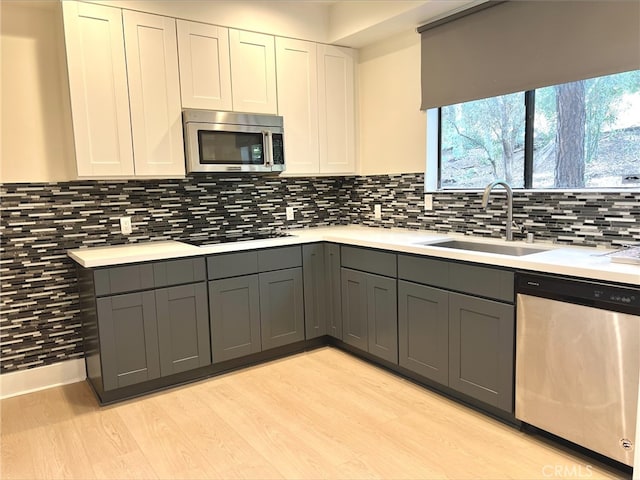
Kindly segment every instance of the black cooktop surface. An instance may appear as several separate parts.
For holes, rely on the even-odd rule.
[[[248,232],[228,233],[221,235],[216,235],[204,238],[200,238],[194,237],[183,240],[183,242],[198,246],[210,245],[233,242],[255,240],[289,237],[294,235],[289,233],[278,231],[250,231]]]

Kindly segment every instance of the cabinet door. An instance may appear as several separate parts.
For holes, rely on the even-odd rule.
[[[273,114],[277,114],[276,75],[274,37],[269,35],[231,29],[229,33],[231,68],[233,107],[234,111]]]
[[[425,377],[445,385],[448,385],[449,301],[449,296],[448,292],[434,288],[403,281],[398,281],[398,326],[399,348],[399,364],[404,367]]]
[[[261,351],[260,324],[260,304],[258,274],[218,280],[209,282],[209,307],[211,318],[211,339],[213,363],[219,362],[249,355]]]
[[[325,277],[326,311],[327,318],[326,322],[328,334],[339,339],[343,339],[342,314],[340,254],[340,245],[328,243],[324,245],[325,251]]]
[[[341,280],[343,336],[343,341],[367,352],[368,346],[367,298],[367,289],[366,280],[367,274],[358,271],[342,268],[341,271]]]
[[[285,141],[286,174],[319,174],[318,119],[318,88],[316,43],[277,37],[276,42],[276,65],[278,93],[278,112],[285,120],[286,143]]]
[[[103,385],[105,391],[115,389],[157,378],[160,376],[160,366],[155,298],[153,291],[120,295],[98,298],[96,302],[98,317],[100,344],[102,363]]]
[[[209,326],[209,321],[206,286],[204,282],[160,289],[155,291],[159,341],[161,375],[165,376],[205,366],[211,364]]]
[[[355,50],[328,45],[318,45],[318,86],[320,173],[353,173],[355,169],[355,106],[354,62]]]
[[[222,110],[232,110],[231,83],[228,28],[181,20],[177,20],[177,32],[182,108],[188,108]]]
[[[260,309],[262,348],[264,350],[292,343],[305,339],[305,332],[302,268],[297,267],[289,269],[273,271],[259,274],[260,288]]]
[[[73,127],[78,173],[79,177],[120,176],[130,176],[134,174],[134,166],[129,108],[129,98],[121,9],[72,1],[62,2]]]
[[[449,386],[468,395],[509,412],[513,411],[514,325],[514,306],[464,295],[450,293],[450,312]]]
[[[323,243],[303,245],[302,249],[303,259],[304,305],[305,315],[305,335],[307,339],[315,338],[326,334],[327,318],[327,311],[329,307],[327,304],[325,273],[325,252]]]
[[[185,166],[183,139],[175,20],[170,18],[125,10],[123,13],[128,76],[135,170],[136,175],[147,176],[185,176]]]
[[[398,363],[398,335],[397,312],[397,287],[395,279],[371,274],[367,274],[367,305],[368,327],[368,352],[392,363]]]

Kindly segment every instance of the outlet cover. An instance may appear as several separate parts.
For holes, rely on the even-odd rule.
[[[376,204],[375,206],[374,204],[374,217],[376,220],[380,220],[382,215],[381,210],[381,206],[380,204]]]
[[[424,197],[424,207],[425,211],[429,211],[433,210],[433,198],[432,194],[425,194]]]
[[[286,220],[294,220],[294,207],[286,207]]]
[[[120,229],[122,234],[124,235],[128,235],[132,233],[132,228],[131,217],[120,217],[119,221],[120,223]]]

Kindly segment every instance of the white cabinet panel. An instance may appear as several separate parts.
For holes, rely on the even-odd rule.
[[[181,20],[177,20],[177,31],[182,107],[187,108],[193,108],[219,110],[232,110],[231,81],[228,28]]]
[[[229,29],[229,34],[231,65],[231,74],[233,89],[233,111],[273,114],[277,113],[276,78],[274,36]]]
[[[312,42],[281,38],[276,38],[276,56],[278,91],[278,114],[284,117],[285,141],[286,174],[310,174],[319,173],[318,126],[317,49],[316,44]]]
[[[136,175],[147,176],[183,176],[185,172],[183,144],[175,19],[125,10],[123,13],[129,87],[131,117]]]
[[[134,171],[124,40],[121,10],[105,6],[65,1],[63,6],[67,59],[78,175],[84,177],[133,175]]]
[[[318,45],[318,73],[320,168],[320,173],[353,173],[355,169],[355,117],[354,62],[355,50],[327,45]]]

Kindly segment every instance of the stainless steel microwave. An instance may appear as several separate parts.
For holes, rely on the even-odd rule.
[[[279,116],[190,109],[184,109],[183,117],[185,149],[187,168],[187,172],[254,172],[258,173],[281,172],[285,170],[283,134],[283,118]]]

